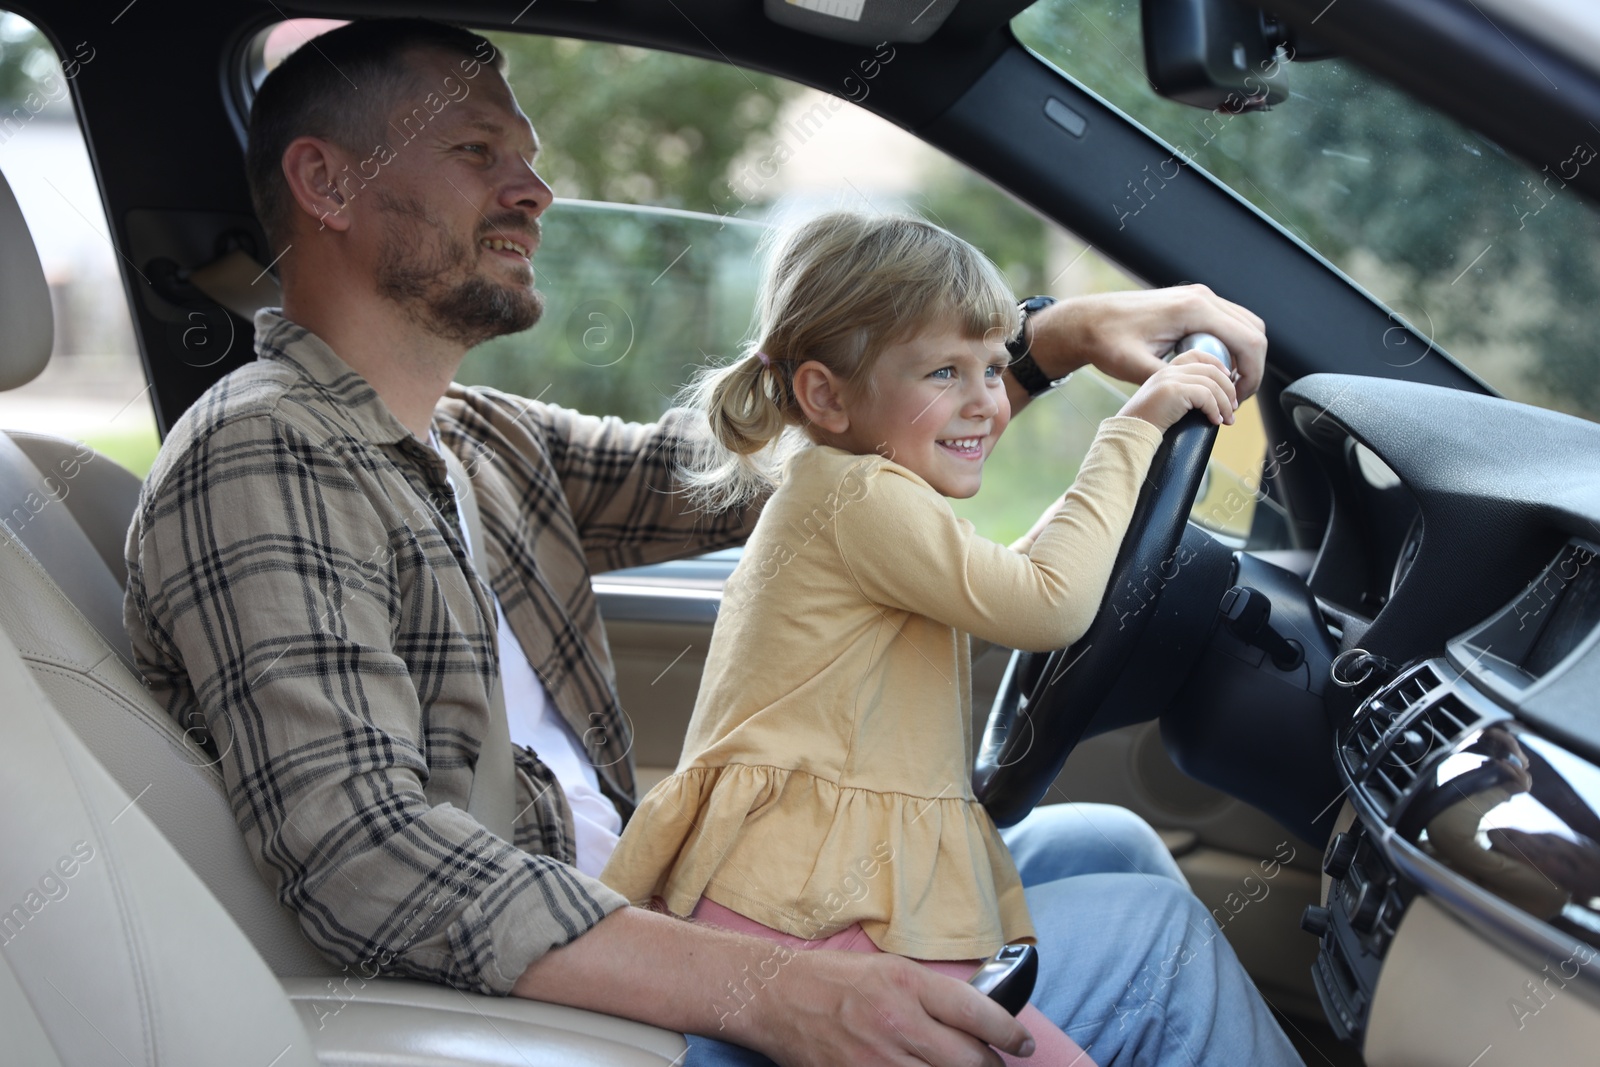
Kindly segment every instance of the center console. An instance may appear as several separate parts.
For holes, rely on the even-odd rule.
[[[1313,980],[1335,1032],[1359,1046],[1367,1035],[1387,958],[1420,897],[1493,946],[1529,975],[1526,986],[1506,983],[1505,996],[1485,1006],[1493,1033],[1517,1034],[1558,995],[1600,1006],[1600,746],[1585,717],[1600,706],[1600,563],[1595,546],[1574,539],[1514,602],[1448,644],[1445,655],[1353,681],[1368,693],[1337,736],[1336,755],[1354,817],[1329,843],[1322,865],[1330,883],[1324,906],[1308,908],[1301,924],[1321,941]],[[1572,693],[1586,687],[1586,699],[1574,704]]]

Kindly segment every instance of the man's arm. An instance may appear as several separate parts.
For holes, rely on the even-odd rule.
[[[462,421],[466,431],[481,439],[485,428],[472,426],[472,418],[483,418],[491,432],[505,436],[516,450],[530,455],[543,452],[555,472],[579,533],[591,572],[600,572],[690,556],[743,543],[753,529],[760,508],[748,507],[713,514],[691,508],[677,478],[677,464],[694,428],[681,412],[672,412],[653,424],[630,423],[612,416],[598,417],[476,386],[466,392],[449,394],[467,401],[470,414]]]
[[[896,956],[825,951],[795,952],[777,944],[630,907],[612,914],[575,942],[546,954],[525,971],[512,991],[525,997],[629,1016],[662,1027],[717,1038],[758,1050],[786,1067],[931,1063],[943,1067],[999,1067],[1001,1060],[987,1044],[1024,1056],[1032,1053],[1032,1038],[1007,1012],[968,985]]]
[[[321,952],[366,976],[398,973],[483,992],[506,993],[530,961],[578,936],[626,901],[541,848],[536,831],[519,850],[480,827],[464,810],[481,722],[470,719],[473,703],[486,710],[486,646],[467,587],[444,595],[438,584],[464,578],[427,502],[406,518],[381,519],[370,498],[374,473],[275,419],[257,415],[223,424],[161,466],[141,501],[131,538],[127,623],[141,668],[184,727],[203,726],[213,743],[231,803],[255,864]],[[561,823],[519,773],[521,823]],[[417,687],[426,685],[436,702],[430,726],[424,726]]]
[[[1241,402],[1260,388],[1267,346],[1264,321],[1246,308],[1218,297],[1202,284],[1168,288],[1099,294],[1062,300],[1031,317],[1027,327],[1032,337],[1032,355],[1047,377],[1055,380],[1089,364],[1115,378],[1140,385],[1164,364],[1161,358],[1184,336],[1197,332],[1213,333],[1228,347],[1241,374],[1236,388]],[[1024,390],[1009,373],[1004,377],[1013,415],[1031,401]]]

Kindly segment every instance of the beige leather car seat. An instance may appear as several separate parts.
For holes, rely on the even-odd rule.
[[[6,693],[5,744],[0,746],[0,910],[0,1061],[32,1065],[162,1064],[207,1067],[230,1062],[306,1067],[316,1062],[309,1036],[268,967],[131,798],[118,787],[51,707],[9,641],[0,640],[0,692]]]
[[[123,1064],[169,1067],[359,1065],[370,1067],[434,1067],[447,1063],[532,1067],[658,1067],[681,1062],[686,1045],[678,1034],[608,1016],[507,998],[484,997],[417,982],[342,977],[277,979],[234,923],[127,792],[121,789],[51,706],[4,632],[0,632],[0,691],[7,693],[6,742],[0,750],[0,1062],[38,1067]]]
[[[335,969],[309,946],[293,914],[279,904],[253,865],[227,803],[222,778],[211,756],[183,737],[177,725],[150,696],[124,659],[112,650],[14,534],[0,526],[0,620],[39,685],[64,718],[167,837],[235,919],[275,973],[291,975],[332,974]]]
[[[106,1011],[129,1063],[270,1063],[289,1044],[302,1051],[273,1065],[310,1062],[292,1033],[263,1057],[254,1056],[256,1031],[234,1023],[259,1011],[270,1022],[286,989],[323,1063],[397,1065],[455,1063],[588,1066],[677,1063],[686,1049],[681,1035],[606,1015],[506,998],[484,997],[412,981],[372,980],[341,971],[314,951],[253,866],[227,803],[222,778],[208,755],[188,740],[145,690],[131,664],[122,625],[123,545],[140,487],[136,476],[70,440],[0,431],[0,691],[8,695],[0,715],[47,724],[0,747],[0,909],[22,906],[24,919],[0,917],[0,1063],[122,1063],[103,1040],[96,1051],[83,1043]],[[16,388],[38,375],[54,343],[49,294],[30,234],[4,178],[0,180],[0,388]],[[103,851],[96,838],[49,833],[35,846],[33,829],[70,824],[51,820],[62,804],[51,788],[112,809],[83,814],[97,834],[138,824],[137,887],[116,871],[123,859]],[[160,930],[143,927],[145,891],[167,895],[149,913],[166,923],[169,904],[216,917]],[[187,1040],[190,1023],[213,1035],[228,1054],[179,1055],[165,1037]],[[100,982],[89,970],[101,941],[113,942],[121,970]],[[261,972],[279,975],[282,987],[262,992],[253,985]],[[46,937],[22,937],[53,927],[65,947],[45,949]],[[93,893],[78,891],[91,870],[107,884]],[[70,850],[81,839],[95,856],[79,862]],[[61,776],[64,765],[94,784],[86,786]],[[64,755],[37,755],[43,737]],[[64,858],[75,873],[67,879],[54,864]],[[187,1016],[182,1026],[163,1021],[167,1014]],[[95,1024],[72,1032],[70,1017]],[[164,987],[141,992],[140,981]]]
[[[252,864],[226,800],[222,778],[207,754],[184,738],[176,723],[147,693],[131,664],[131,648],[122,625],[122,600],[126,574],[122,548],[139,491],[139,479],[107,458],[68,440],[0,432],[0,619],[42,690],[123,788],[132,795],[241,926],[257,950],[280,976],[330,974],[335,969],[306,942],[293,915],[278,903]],[[54,340],[50,298],[34,245],[9,186],[0,176],[0,321],[5,322],[5,340],[0,343],[0,389],[16,388],[37,376],[49,358]]]
[[[0,432],[0,522],[24,541],[59,582],[108,644],[126,657],[130,648],[121,623],[121,595],[126,576],[122,545],[139,491],[139,479],[103,456],[84,463],[85,446],[41,435]],[[0,314],[6,330],[0,349],[0,390],[14,389],[34,379],[48,363],[53,345],[53,319],[50,293],[30,234],[8,184],[0,177]]]

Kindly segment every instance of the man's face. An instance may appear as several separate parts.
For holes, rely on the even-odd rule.
[[[539,147],[533,128],[501,76],[488,65],[478,66],[476,77],[466,78],[459,57],[425,51],[415,55],[416,85],[398,101],[381,136],[387,152],[377,151],[359,167],[366,184],[352,204],[377,224],[370,229],[375,281],[379,293],[401,305],[417,324],[435,335],[470,347],[496,336],[527,329],[539,321],[544,297],[535,288],[531,259],[541,239],[539,218],[554,196],[532,167]]]

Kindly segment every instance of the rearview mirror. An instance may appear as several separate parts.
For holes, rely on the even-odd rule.
[[[1272,15],[1236,0],[1142,0],[1142,26],[1147,76],[1158,95],[1209,110],[1245,111],[1265,109],[1288,98],[1288,87],[1279,76],[1283,61],[1322,58],[1332,53],[1306,34],[1295,31]]]

